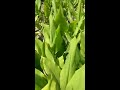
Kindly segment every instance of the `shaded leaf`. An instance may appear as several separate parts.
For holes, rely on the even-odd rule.
[[[50,8],[49,3],[45,0],[44,3],[44,12],[46,17],[49,17],[50,13]]]
[[[73,33],[75,30],[77,25],[77,21],[75,20],[76,21],[72,21],[69,26],[69,31]]]
[[[54,39],[53,43],[55,46],[55,53],[57,53],[57,52],[62,50],[63,48],[63,44],[62,46],[63,41],[60,31],[60,24],[56,30]]]
[[[41,90],[41,87],[36,84],[35,85],[35,90]]]
[[[35,50],[35,68],[39,69],[41,72],[42,70],[40,66],[40,63],[41,55],[39,55]]]
[[[41,88],[42,88],[47,84],[47,80],[45,78],[44,74],[42,72],[35,68],[35,82],[36,88],[35,86],[36,89]]]

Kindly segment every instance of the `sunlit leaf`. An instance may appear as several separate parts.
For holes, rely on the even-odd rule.
[[[76,71],[72,78],[67,85],[66,89],[64,90],[85,90],[85,65],[84,65]],[[76,82],[77,82],[77,83],[76,84]]]

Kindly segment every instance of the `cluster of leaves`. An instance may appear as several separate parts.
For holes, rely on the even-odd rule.
[[[85,4],[84,6],[85,1],[83,0],[46,0],[42,1],[40,0],[36,0],[35,3],[35,28],[39,29],[38,30],[38,33],[34,32],[36,33],[35,40],[35,90],[85,90]],[[41,38],[43,39],[39,39],[38,34],[39,33]]]

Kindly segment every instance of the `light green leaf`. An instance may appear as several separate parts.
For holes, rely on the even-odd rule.
[[[58,58],[59,62],[60,69],[61,68],[63,68],[64,64],[64,60],[63,56],[62,56]]]
[[[50,47],[53,47],[53,42],[55,35],[55,31],[56,29],[55,24],[53,18],[54,17],[50,14],[49,20],[50,26],[50,44],[51,42]]]
[[[68,42],[70,42],[72,38],[69,34],[70,33],[65,33],[66,39],[67,37]]]
[[[80,18],[81,12],[81,7],[82,9],[81,5],[82,7],[81,3],[82,5],[82,0],[80,0],[78,1],[77,12],[76,10],[77,14],[77,19],[78,21],[82,18]]]
[[[76,18],[76,14],[79,14],[75,12],[75,10],[74,6],[73,6],[71,1],[68,1],[67,5],[68,3],[68,9],[70,12],[73,20],[75,20],[73,18]]]
[[[85,90],[85,63],[83,66],[76,71],[72,78],[67,85],[66,89],[63,90]]]
[[[84,17],[83,15],[78,23],[78,26],[77,26],[73,35],[76,36],[78,32],[79,31],[84,19],[86,18]]]
[[[71,23],[73,21],[72,16],[69,9],[68,10],[68,18]]]
[[[51,52],[50,51],[47,43],[45,43],[45,54],[47,58],[53,62],[54,62],[54,58]]]
[[[67,23],[63,13],[63,7],[62,9],[61,5],[57,14],[56,13],[55,22],[57,28],[59,24],[60,26],[60,30],[62,34],[63,32],[68,30],[68,23]]]
[[[35,23],[38,18],[38,14],[35,18]]]
[[[36,2],[35,2],[39,11],[41,4],[41,0],[36,0]]]
[[[50,30],[49,25],[45,24],[42,24],[43,28],[44,26],[43,32],[44,38],[46,43],[50,44]]]
[[[79,33],[77,39],[78,44],[79,43],[81,39],[81,33]]]
[[[75,57],[77,45],[77,41],[75,37],[71,40],[70,44],[70,48],[69,52],[68,57],[66,60],[62,70],[61,69],[60,78],[60,84],[61,90],[65,90],[67,84],[71,78],[75,71],[77,66],[76,67],[75,61],[76,63]]]
[[[50,90],[50,87],[52,80],[51,78],[48,78],[48,84],[47,82],[46,86],[45,86],[40,90]]]
[[[77,47],[75,56],[75,60],[74,64],[76,65],[76,69],[77,69],[82,66],[83,63],[81,59],[80,52],[79,48]]]
[[[52,75],[57,83],[58,85],[60,82],[60,68],[54,63],[50,60],[46,58],[42,58],[44,59],[43,62],[45,72],[49,75]]]
[[[51,82],[50,89],[51,90],[60,90],[60,87],[58,83],[56,82],[54,78],[53,78]]]
[[[55,1],[57,0],[52,0],[52,4],[54,12],[54,16],[56,16],[57,9],[56,6],[56,2]]]
[[[83,32],[81,32],[81,40],[80,49],[81,47],[80,51],[83,57],[85,57],[85,31]]]
[[[43,53],[43,42],[40,40],[36,38],[35,39],[35,49],[41,56]]]
[[[43,90],[60,90],[59,85],[59,83],[58,85],[52,76],[49,80],[48,78],[48,82],[46,86],[41,89]]]

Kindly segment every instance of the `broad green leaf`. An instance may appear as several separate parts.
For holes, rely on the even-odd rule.
[[[73,21],[72,16],[69,9],[68,10],[68,18],[71,23]]]
[[[50,32],[49,28],[50,30],[49,25],[43,24],[41,25],[44,27],[43,32],[44,38],[46,43],[50,44]]]
[[[41,55],[43,52],[43,45],[42,41],[36,38],[35,39],[35,50]]]
[[[56,4],[55,0],[52,0],[52,4],[54,12],[54,16],[56,16],[57,8],[56,9]]]
[[[52,80],[50,90],[56,90],[56,84],[55,80]]]
[[[54,58],[51,52],[50,51],[47,43],[45,43],[45,54],[47,58],[53,62],[54,62]]]
[[[57,84],[53,77],[50,79],[48,79],[48,82],[46,86],[41,89],[43,90],[60,90],[59,84]]]
[[[75,37],[71,40],[70,44],[70,48],[69,52],[68,57],[66,60],[62,70],[61,69],[60,78],[60,84],[61,90],[65,90],[67,84],[71,78],[74,73],[76,69],[76,66],[75,61],[76,63],[75,57],[77,45],[77,41]]]
[[[58,58],[59,62],[60,69],[61,68],[63,68],[64,64],[64,60],[63,56],[62,56]]]
[[[62,50],[63,48],[63,44],[62,46],[63,41],[60,31],[60,25],[59,25],[55,32],[55,36],[53,42],[54,47],[55,45],[55,53],[57,53],[57,52]]]
[[[81,59],[80,52],[78,51],[80,51],[78,47],[77,46],[76,50],[75,54],[76,52],[75,56],[75,60],[74,65],[76,66],[76,70],[77,69],[82,66],[83,63]]]
[[[81,38],[80,49],[81,47],[80,51],[83,57],[85,57],[85,31],[83,32],[81,32]]]
[[[35,22],[38,18],[38,14],[35,18]]]
[[[49,85],[50,87],[49,82],[46,86],[41,89],[42,90],[50,90],[49,87]]]
[[[50,60],[46,58],[43,58],[44,60],[43,59],[44,69],[48,75],[52,75],[57,83],[58,84],[60,84],[60,68],[54,63]]]
[[[56,82],[54,78],[53,78],[51,82],[50,89],[51,90],[60,90],[60,87],[58,83]]]
[[[78,21],[82,18],[80,18],[81,12],[81,7],[82,9],[81,5],[82,7],[81,3],[82,5],[82,0],[80,0],[78,1],[77,12],[76,10],[77,14],[77,19]]]
[[[60,24],[55,31],[55,37],[53,39],[53,44],[57,43],[56,42],[56,38],[57,38],[60,33],[61,35],[60,30]]]
[[[41,89],[36,83],[35,86],[35,90],[41,90]]]
[[[62,9],[61,5],[57,14],[56,13],[55,22],[57,28],[59,24],[60,26],[60,30],[62,34],[63,32],[68,30],[68,24],[64,16],[63,11],[63,7]]]
[[[69,34],[70,33],[65,33],[66,39],[67,37],[68,42],[70,42],[72,38]]]
[[[61,4],[61,0],[55,0],[56,2],[56,8],[58,9]]]
[[[49,3],[45,0],[44,3],[44,12],[46,17],[49,17],[50,13],[50,8]]]
[[[85,63],[83,66],[76,71],[72,78],[67,85],[66,89],[63,90],[85,90]]]
[[[85,56],[83,56],[80,52],[80,62],[83,64],[85,64]]]
[[[76,13],[74,7],[70,1],[68,1],[68,9],[69,9],[73,19],[73,17],[76,18],[76,14],[79,14],[77,13]]]
[[[41,0],[36,0],[36,4],[39,11],[41,4]]]
[[[78,44],[79,43],[81,39],[81,33],[79,33],[77,39]]]
[[[67,42],[66,44],[67,40],[66,39],[66,43],[64,40],[62,35],[62,37],[63,41],[61,45],[61,49],[60,47],[59,50],[56,54],[58,58],[59,57],[62,56],[67,48]],[[58,40],[58,42],[59,42],[59,41]],[[59,45],[59,44],[58,43],[58,45]]]
[[[51,77],[48,77],[48,84],[47,82],[46,86],[45,86],[40,90],[50,90],[52,79]]]
[[[72,21],[69,26],[69,31],[73,33],[75,30],[77,25],[77,21],[75,20],[76,21]]]
[[[36,37],[35,40],[35,66],[36,70],[34,70],[40,73],[34,74],[37,76],[37,80],[35,76],[35,90],[84,90],[84,79],[85,75],[83,73],[83,69],[82,69],[85,63],[85,13],[83,7],[85,0],[44,0],[42,5],[40,0],[36,0],[35,3],[35,27],[39,29],[43,33],[44,39],[45,40],[41,41]],[[46,83],[43,84],[45,78]],[[69,19],[70,23],[67,23]],[[38,33],[36,33],[35,32],[37,37]],[[41,3],[36,3],[39,2]]]
[[[45,78],[44,74],[42,72],[35,68],[35,85],[38,86],[34,88],[40,88],[38,87],[42,88],[47,84],[47,80]]]
[[[56,29],[55,24],[53,18],[54,17],[50,14],[49,20],[50,26],[50,44],[51,42],[50,47],[53,47],[53,42],[55,35],[55,31]]]
[[[67,47],[66,51],[63,53],[68,53],[70,49],[70,44],[68,44]]]
[[[83,15],[78,23],[78,26],[77,26],[73,35],[76,36],[78,32],[79,31],[84,19],[86,18],[84,17]]]
[[[80,28],[82,32],[83,30],[84,32],[85,26],[85,19],[84,19],[82,24]]]
[[[36,69],[42,70],[40,66],[40,63],[41,55],[39,55],[35,50],[35,68],[38,68]]]

